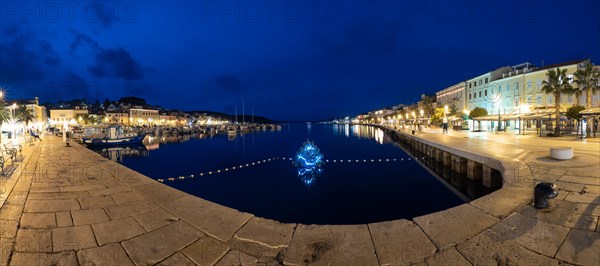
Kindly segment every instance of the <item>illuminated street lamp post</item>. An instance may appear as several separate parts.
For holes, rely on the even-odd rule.
[[[13,103],[12,108],[12,113],[11,111],[12,116],[13,132],[13,134],[12,139],[16,139],[16,122],[15,118],[16,110],[16,103]]]

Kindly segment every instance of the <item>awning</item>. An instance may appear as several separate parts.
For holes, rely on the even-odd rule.
[[[494,114],[493,115],[489,115],[473,118],[473,120],[482,121],[495,121],[502,120],[502,115]]]
[[[593,108],[585,110],[583,110],[579,113],[582,115],[600,115],[600,107],[593,107]]]

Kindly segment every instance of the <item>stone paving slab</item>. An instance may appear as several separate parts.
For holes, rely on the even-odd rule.
[[[396,265],[405,264],[413,262],[423,261],[427,257],[432,255],[437,249],[436,247],[416,224],[411,221],[401,219],[393,221],[369,224],[368,226],[378,259],[380,264],[387,265]]]
[[[81,225],[92,224],[104,222],[111,220],[103,209],[86,209],[88,210],[83,210],[71,211],[71,216],[73,220],[73,224],[76,226]]]
[[[205,235],[202,236],[196,241],[181,251],[184,254],[189,258],[195,263],[199,265],[214,265],[230,248],[228,245],[215,239]]]
[[[280,248],[287,247],[291,240],[296,224],[284,224],[271,220],[258,217],[252,217],[246,224],[235,233],[235,238],[245,241],[254,242],[272,248]]]
[[[138,236],[147,232],[131,217],[124,218],[110,221],[94,224],[93,223],[92,228],[96,237],[97,241],[100,246],[104,245],[108,243],[117,243]]]
[[[107,208],[106,207],[112,206],[116,204],[112,198],[113,197],[107,196],[98,196],[96,197],[89,197],[79,198],[79,201],[82,209]]]
[[[81,208],[78,201],[75,199],[62,199],[58,200],[28,200],[25,206],[25,212],[56,212],[65,211],[80,210]]]
[[[251,256],[239,251],[235,250],[231,250],[221,258],[218,263],[214,265],[221,266],[247,265],[252,266],[265,265],[267,264],[261,263],[259,263],[257,258]]]
[[[477,235],[477,236],[465,242],[458,245],[456,249],[473,265],[560,265],[564,264],[559,261],[539,254],[531,251],[516,243],[511,241],[503,241],[501,242],[493,240],[484,234]]]
[[[192,243],[205,234],[182,221],[179,222],[169,225],[148,233],[126,241],[122,242],[122,244],[129,256],[136,265],[141,265],[154,264],[163,260]]]
[[[428,237],[435,243],[438,248],[442,248],[454,244],[458,244],[478,234],[497,223],[498,219],[489,215],[469,204],[465,204],[443,211],[438,212],[414,218],[414,220],[423,230]],[[469,216],[469,220],[464,218]]]
[[[14,249],[19,252],[46,252],[48,253],[53,251],[52,247],[52,243],[51,232],[49,229],[19,229],[17,233]]]
[[[559,250],[556,256],[556,258],[564,260],[571,263],[584,265],[595,262],[600,262],[600,233],[574,229],[570,231],[564,243]]]
[[[531,250],[545,255],[549,257],[554,257],[560,246],[563,242],[570,230],[569,228],[553,224],[515,213],[494,226],[487,232],[489,237],[497,241],[506,241],[511,240]]]
[[[76,226],[57,228],[52,229],[52,240],[53,252],[67,251],[72,250],[78,250],[97,246],[97,243],[95,237],[91,228],[89,225],[85,225],[81,226]]]
[[[379,265],[370,236],[369,229],[366,225],[304,225],[300,224],[297,227],[289,247],[285,250],[283,258],[284,263],[297,265]]]
[[[129,257],[121,245],[116,243],[99,247],[84,249],[77,252],[78,261],[80,265],[113,265],[117,266],[134,265],[134,264]]]
[[[167,266],[193,266],[197,265],[180,252],[177,252],[168,258],[164,260],[158,264],[156,265]],[[242,264],[237,264],[240,265],[244,265]]]
[[[157,229],[180,220],[178,217],[168,212],[163,209],[156,209],[146,213],[139,214],[134,216],[135,220],[147,231],[149,232]]]
[[[52,228],[57,227],[56,218],[55,213],[25,213],[21,216],[20,225],[21,228]]]
[[[466,265],[470,265],[470,262],[466,259],[458,252],[454,246],[451,246],[437,252],[432,256],[425,260],[426,264],[432,266],[451,266]]]
[[[509,215],[519,207],[528,203],[532,200],[532,188],[515,188],[507,187],[473,201],[470,204],[474,206],[488,214],[498,218],[503,218]]]
[[[31,253],[13,252],[10,265],[15,266],[48,265],[78,265],[78,261],[76,255],[74,251],[67,251],[69,252],[51,253]]]
[[[173,213],[190,224],[208,234],[222,241],[226,241],[232,237],[236,231],[244,225],[253,215],[241,212],[192,196],[185,196],[171,201],[159,203],[164,207],[168,209]],[[205,218],[210,216],[210,220]]]
[[[106,212],[112,219],[116,219],[120,218],[133,216],[139,214],[151,211],[156,209],[159,207],[151,201],[147,200],[140,200],[142,201],[129,202],[124,204],[116,205],[105,208]]]

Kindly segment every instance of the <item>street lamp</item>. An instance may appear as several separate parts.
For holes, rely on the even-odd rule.
[[[16,122],[15,118],[16,112],[16,103],[13,103],[12,106],[12,113],[11,111],[12,117],[13,131],[13,135],[12,139],[16,139]]]

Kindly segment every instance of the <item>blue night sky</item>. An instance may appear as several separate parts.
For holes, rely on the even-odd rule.
[[[422,93],[430,93],[501,66],[513,65],[527,61],[539,65],[589,58],[596,63],[600,62],[600,1],[430,1],[285,1],[116,1],[94,2],[60,1],[17,1],[3,0],[0,4],[0,84],[9,99],[40,97],[42,102],[85,98],[92,101],[118,98],[131,95],[145,98],[149,103],[184,110],[206,110],[241,113],[244,101],[246,114],[254,113],[278,120],[321,119],[355,114],[387,106],[417,101]]]

